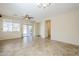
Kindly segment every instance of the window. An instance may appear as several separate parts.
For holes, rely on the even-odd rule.
[[[9,32],[7,31],[12,32],[12,22],[3,22],[3,31],[5,32]]]
[[[15,23],[11,21],[3,21],[3,31],[6,32],[19,31],[20,31],[20,24],[19,23]]]
[[[32,26],[30,24],[29,29],[31,33],[32,31]]]
[[[20,24],[18,23],[13,23],[13,31],[20,31]]]

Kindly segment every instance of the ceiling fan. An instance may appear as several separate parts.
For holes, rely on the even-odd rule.
[[[30,23],[28,22],[32,23],[34,20],[33,21],[34,17],[27,15],[24,16],[21,16],[22,19],[25,20],[26,23]]]
[[[22,17],[25,19],[29,19],[28,20],[35,18],[28,15],[26,15]]]

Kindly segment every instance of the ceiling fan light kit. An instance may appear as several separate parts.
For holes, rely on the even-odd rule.
[[[52,4],[50,3],[39,3],[38,6],[40,8],[46,8],[50,6]]]

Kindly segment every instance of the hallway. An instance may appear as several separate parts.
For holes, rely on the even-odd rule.
[[[75,46],[73,45],[60,42],[46,39],[42,39],[38,37],[37,38],[33,38],[33,39],[26,38],[22,39],[21,37],[21,39],[17,39],[5,40],[0,40],[0,55],[5,56],[11,56],[9,55],[14,56],[39,56],[37,55],[42,56],[61,56],[62,55],[67,56],[72,55],[72,56],[76,55],[77,56],[78,55],[79,57],[79,46]],[[24,41],[22,40],[26,40],[26,42]]]

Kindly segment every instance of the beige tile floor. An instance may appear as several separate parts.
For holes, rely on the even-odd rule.
[[[69,55],[74,56],[79,56],[79,46],[77,46],[73,45],[60,42],[52,40],[47,39],[35,38],[33,39],[27,38],[26,37],[22,39],[16,39],[4,40],[0,40],[0,56],[71,56]]]

